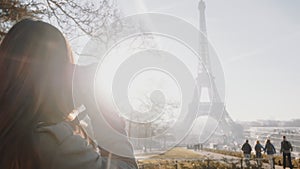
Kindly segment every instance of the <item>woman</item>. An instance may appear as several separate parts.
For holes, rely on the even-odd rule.
[[[49,24],[43,22],[26,19],[14,25],[2,41],[0,48],[0,147],[0,168],[7,169],[79,169],[98,169],[107,167],[107,158],[102,157],[98,151],[97,145],[89,139],[82,128],[79,124],[77,119],[70,119],[70,113],[74,109],[73,106],[71,91],[71,80],[74,61],[70,50],[64,37],[60,31]],[[121,160],[109,164],[110,168],[136,168],[135,164],[126,163]]]
[[[273,169],[275,168],[274,159],[274,154],[276,154],[276,150],[274,146],[271,142],[270,139],[267,139],[266,142],[264,149],[267,154],[269,160],[270,168]]]
[[[261,163],[262,157],[262,153],[261,153],[263,149],[264,151],[264,147],[260,144],[259,140],[257,140],[255,146],[254,146],[256,154],[256,158],[258,167],[260,168],[262,165],[262,161]]]

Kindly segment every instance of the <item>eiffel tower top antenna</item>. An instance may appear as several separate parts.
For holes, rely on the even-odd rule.
[[[198,6],[198,8],[200,12],[200,19],[199,17],[200,21],[199,19],[200,23],[199,21],[200,25],[199,26],[201,31],[206,35],[207,35],[206,28],[206,23],[205,14],[205,10],[206,6],[204,1],[202,0],[200,0]]]
[[[210,63],[209,56],[209,50],[207,38],[207,32],[205,14],[205,10],[206,6],[204,1],[202,0],[200,0],[198,5],[199,13],[199,28],[201,33],[199,35],[199,52],[201,59],[198,66],[198,73],[199,73],[206,70],[203,70],[203,65],[202,65],[203,63],[206,69],[207,69],[208,73],[211,73]]]

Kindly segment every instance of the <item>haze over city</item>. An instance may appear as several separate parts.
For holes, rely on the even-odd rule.
[[[237,120],[248,121],[261,119],[266,120],[287,120],[300,118],[300,107],[298,103],[300,92],[299,88],[300,84],[299,66],[300,60],[299,56],[300,50],[298,46],[300,43],[300,10],[300,1],[281,1],[277,0],[269,1],[250,0],[244,1],[232,0],[228,1],[206,0],[206,16],[208,39],[215,49],[221,62],[225,76],[226,100],[226,107],[232,119]],[[118,6],[124,16],[147,12],[166,13],[183,19],[198,27],[199,21],[198,1],[191,0],[187,1],[171,0],[160,1],[156,0],[146,0],[122,1],[118,0]]]

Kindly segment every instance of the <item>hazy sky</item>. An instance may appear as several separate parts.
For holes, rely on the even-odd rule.
[[[208,38],[214,47],[218,55],[224,70],[226,85],[226,105],[229,113],[234,120],[253,120],[260,119],[287,120],[295,118],[300,118],[300,28],[300,1],[298,0],[234,0],[206,0],[206,14]],[[160,12],[170,14],[184,19],[198,27],[198,0],[132,0],[130,1],[118,0],[118,5],[124,15],[147,12]]]

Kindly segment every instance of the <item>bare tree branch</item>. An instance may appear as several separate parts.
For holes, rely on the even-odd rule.
[[[105,27],[118,18],[118,11],[115,7],[115,0],[102,0],[90,2],[89,0],[43,0],[45,1],[37,0],[1,0],[0,5],[0,40],[13,24],[24,18],[37,18],[45,20],[51,22],[55,22],[67,36],[71,39],[85,35],[102,38],[104,43],[106,38],[103,33],[106,28]]]

